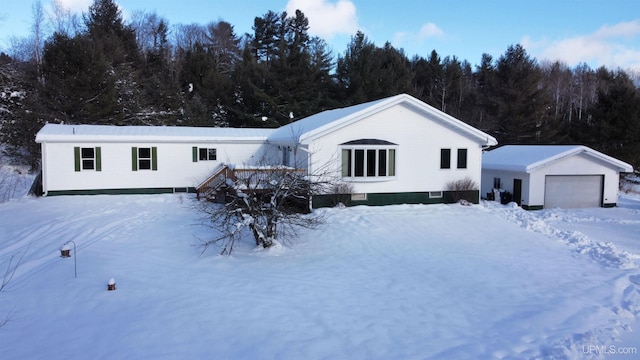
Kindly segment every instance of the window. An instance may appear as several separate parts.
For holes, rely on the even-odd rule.
[[[95,148],[81,148],[81,153],[82,169],[85,170],[94,170],[95,168]]]
[[[214,148],[200,148],[199,151],[199,160],[216,160],[216,149]]]
[[[285,166],[289,166],[289,154],[291,150],[291,147],[289,146],[282,146],[282,165]]]
[[[357,177],[363,177],[364,175],[364,150],[360,149],[358,149],[354,151],[355,155],[355,161],[354,159],[355,167],[354,176]]]
[[[342,152],[342,166],[341,164],[342,172],[342,177],[351,177],[352,175],[352,150],[350,149],[343,149]]]
[[[458,149],[457,152],[457,168],[460,169],[466,169],[467,167],[467,149]]]
[[[387,157],[385,153],[386,150],[380,149],[378,151],[378,162],[379,176],[386,176],[387,174]]]
[[[440,168],[443,169],[450,169],[451,165],[451,149],[441,149],[441,155]]]
[[[132,147],[132,171],[144,170],[148,170],[157,171],[157,147]]]
[[[395,176],[395,165],[396,153],[395,144],[383,140],[367,139],[363,139],[341,144],[342,148],[341,153],[342,157],[341,161],[342,177],[366,178],[385,177]]]
[[[494,180],[493,183],[494,183],[493,188],[498,189],[502,188],[501,187],[501,179],[496,177],[496,178],[492,179]]]
[[[75,170],[76,172],[83,171],[101,171],[101,147],[74,147]]]
[[[217,160],[217,150],[214,148],[199,148],[194,146],[193,148],[192,146],[192,160],[193,162],[204,161],[213,161]]]
[[[441,191],[430,191],[429,194],[429,198],[442,198],[443,196],[443,192]]]

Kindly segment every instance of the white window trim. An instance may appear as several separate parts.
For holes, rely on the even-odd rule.
[[[138,155],[137,159],[138,165],[138,170],[141,171],[148,171],[152,170],[153,166],[153,152],[152,147],[138,147],[137,149]],[[148,149],[149,151],[149,157],[142,157],[141,154],[142,149]],[[149,166],[148,168],[144,168],[141,166],[143,161],[147,161],[149,162]]]
[[[343,179],[352,182],[380,182],[397,180],[398,172],[398,145],[361,145],[344,145],[340,146],[340,158],[342,163],[342,150],[351,150],[351,176],[342,176],[342,166],[340,169],[340,174]],[[394,175],[390,176],[389,175],[383,176],[376,175],[374,176],[367,176],[367,158],[366,151],[369,150],[376,150],[375,173],[379,174],[379,162],[378,158],[379,154],[379,150],[387,150],[387,167],[388,165],[388,150],[395,150],[394,163]],[[363,176],[355,176],[355,150],[364,150],[365,152],[363,167]],[[386,172],[389,172],[388,167]]]
[[[429,194],[429,198],[443,198],[443,191],[430,191]]]
[[[96,171],[97,159],[97,152],[95,147],[80,147],[80,170],[83,171]],[[92,157],[84,157],[83,154],[83,150],[85,149],[90,149],[94,152]],[[86,168],[85,165],[85,160],[90,161],[91,161],[92,167],[90,168]]]
[[[217,161],[217,148],[203,147],[198,147],[198,161]],[[202,150],[205,150],[206,154],[206,159],[202,159],[201,154]],[[213,150],[215,154],[214,155],[215,159],[211,159],[210,156],[210,151]]]

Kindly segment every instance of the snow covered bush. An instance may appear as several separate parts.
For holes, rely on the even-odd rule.
[[[619,190],[625,194],[634,193],[640,193],[640,176],[634,173],[635,174],[624,174],[620,177]]]

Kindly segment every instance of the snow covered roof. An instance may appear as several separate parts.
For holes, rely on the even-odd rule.
[[[498,144],[495,138],[445,113],[436,109],[421,101],[407,94],[401,94],[394,96],[348,107],[325,111],[299,120],[279,128],[269,136],[269,141],[276,143],[290,143],[294,139],[298,139],[299,143],[306,144],[315,139],[394,106],[401,104],[408,106],[432,120],[478,140],[481,144],[490,146]]]
[[[585,146],[579,145],[508,145],[483,153],[482,168],[486,169],[525,172],[529,172],[535,169],[546,165],[552,162],[579,154],[584,154],[604,162],[616,168],[621,172],[632,172],[633,168],[631,165]]]
[[[233,141],[238,142],[247,141],[251,142],[264,141],[275,129],[244,128],[196,127],[166,126],[124,126],[102,125],[81,125],[47,124],[37,133],[36,142],[67,142],[71,141],[80,142],[86,141],[119,142],[137,141],[148,142],[197,142],[220,141]]]

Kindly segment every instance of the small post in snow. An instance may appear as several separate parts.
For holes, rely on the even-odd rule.
[[[108,283],[107,291],[112,291],[116,290],[116,286],[115,279],[113,278],[111,278]]]
[[[73,244],[73,248],[74,268],[74,277],[77,278],[77,260],[76,245],[74,241],[71,240],[65,243],[64,243],[60,249],[62,258],[66,258],[71,257],[69,245],[70,243]]]

